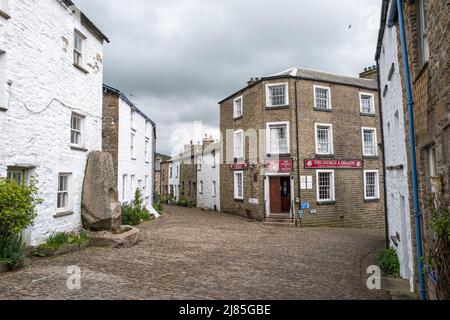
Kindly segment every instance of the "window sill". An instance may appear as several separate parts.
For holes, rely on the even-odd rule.
[[[332,159],[336,156],[333,154],[326,154],[328,155],[322,154],[316,154],[315,158],[318,159]]]
[[[88,149],[78,146],[72,145],[70,146],[71,150],[83,152],[88,152]]]
[[[240,203],[244,203],[244,200],[242,199],[234,199],[235,202]]]
[[[363,156],[363,159],[366,160],[378,160],[379,157],[377,156]]]
[[[133,157],[131,157],[132,162],[133,161],[137,161],[137,158]]]
[[[240,117],[234,117],[233,120],[236,121],[244,119],[243,118],[243,116],[238,116]]]
[[[0,112],[5,112],[9,109],[5,107],[0,107]]]
[[[65,212],[60,212],[55,215],[54,216],[55,219],[69,216],[73,215],[75,213],[72,211],[63,211]]]
[[[281,154],[267,154],[267,158],[270,159],[282,159],[291,158],[291,154],[289,153],[285,153]]]
[[[333,109],[326,109],[318,108],[314,107],[314,111],[320,112],[324,112],[331,113],[333,112]]]
[[[150,161],[146,160],[145,162],[146,164],[150,164]],[[161,171],[157,171],[155,172],[159,172]]]
[[[283,106],[266,106],[266,110],[276,110],[289,109],[290,106],[289,105],[285,105]]]
[[[377,117],[377,115],[373,113],[366,113],[362,112],[361,111],[360,116],[371,117]]]
[[[327,206],[336,205],[336,201],[318,201],[317,204],[319,206]]]
[[[8,20],[12,17],[9,15],[5,12],[1,10],[0,11],[0,16],[6,19],[7,20]]]
[[[75,63],[74,62],[73,66],[85,74],[89,74],[89,71],[84,68],[81,66]]]
[[[367,204],[374,203],[376,203],[380,202],[380,199],[366,199],[363,201]]]

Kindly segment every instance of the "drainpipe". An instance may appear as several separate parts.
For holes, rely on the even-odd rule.
[[[297,87],[299,80],[295,80],[295,107],[296,129],[296,136],[297,158],[297,165],[298,185],[297,184],[298,191],[299,205],[301,205],[301,172],[300,174],[301,166],[300,161],[301,155],[300,151],[299,132],[299,112],[298,95],[298,91]],[[296,216],[295,207],[295,203],[294,206],[294,216]]]
[[[425,286],[425,282],[423,270],[423,250],[422,237],[421,214],[419,200],[417,169],[417,162],[415,150],[416,143],[415,140],[414,113],[413,107],[414,105],[410,75],[410,71],[408,57],[408,51],[406,42],[405,27],[403,15],[403,9],[402,0],[396,0],[397,8],[392,3],[389,19],[389,27],[393,26],[393,18],[395,15],[394,9],[398,11],[399,26],[402,50],[403,61],[405,77],[405,83],[408,103],[408,118],[411,165],[412,182],[413,194],[414,212],[417,254],[418,262],[419,292],[421,301],[427,299]]]
[[[384,196],[385,216],[385,220],[386,242],[386,248],[389,249],[390,247],[390,240],[389,235],[390,235],[388,214],[389,214],[388,208],[387,197],[387,187],[386,180],[387,182],[386,176],[387,172],[386,167],[386,156],[385,152],[384,133],[384,123],[382,107],[381,81],[380,74],[380,69],[379,60],[377,60],[377,66],[378,74],[377,78],[378,86],[379,107],[380,119],[381,133],[383,138],[382,147],[383,157],[382,155],[383,165],[384,187]]]

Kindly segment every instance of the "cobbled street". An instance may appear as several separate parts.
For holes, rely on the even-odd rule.
[[[388,295],[382,291],[374,292],[366,289],[362,265],[365,257],[384,245],[383,230],[273,228],[242,218],[214,212],[206,212],[196,209],[166,207],[164,216],[156,221],[148,222],[140,226],[142,232],[140,244],[128,249],[89,248],[81,252],[53,258],[34,258],[27,261],[26,266],[14,273],[0,274],[0,299],[222,299],[388,299]],[[69,276],[67,268],[74,265],[80,266],[82,273],[81,290],[69,290],[66,283]]]

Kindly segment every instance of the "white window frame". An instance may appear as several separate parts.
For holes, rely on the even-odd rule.
[[[274,83],[266,84],[266,106],[267,108],[271,108],[284,107],[289,106],[289,83],[287,82],[284,82],[280,83]],[[276,87],[278,86],[285,86],[285,104],[281,105],[274,105],[273,106],[270,92],[270,88],[272,87]]]
[[[315,146],[316,154],[319,155],[333,155],[334,153],[334,139],[333,126],[332,124],[320,123],[315,123],[315,128],[314,126],[315,134]],[[329,153],[323,153],[319,152],[318,137],[318,128],[320,127],[325,127],[329,128],[329,140],[330,148]]]
[[[71,135],[70,139],[70,143],[72,146],[81,147],[83,144],[83,137],[85,116],[75,113],[71,113],[70,128]],[[79,120],[79,124],[80,128],[76,130],[73,126],[73,120],[74,118]],[[74,133],[79,135],[78,136],[79,140],[77,144],[72,141],[72,136]]]
[[[204,192],[204,182],[201,180],[199,183],[199,194],[203,194]]]
[[[317,201],[320,203],[334,202],[335,200],[335,170],[316,170],[316,183]],[[322,173],[327,173],[331,174],[331,199],[320,199],[320,192],[319,175]]]
[[[245,148],[244,144],[245,142],[244,136],[244,132],[242,129],[234,131],[234,135],[233,154],[235,159],[240,159],[244,158]],[[237,143],[237,137],[240,133],[241,135],[241,147],[240,154],[237,153],[236,146],[237,146],[236,141]]]
[[[380,198],[380,180],[379,171],[377,170],[364,170],[364,199],[367,200],[379,200]],[[367,194],[367,186],[368,188],[367,181],[367,174],[369,174],[370,173],[374,173],[376,174],[375,195],[374,197],[368,197]]]
[[[266,146],[267,154],[276,155],[284,154],[285,153],[280,153],[272,152],[271,147],[272,149],[271,142],[271,127],[280,126],[286,126],[287,142],[287,153],[285,154],[290,154],[291,150],[290,145],[290,124],[287,120],[282,122],[270,122],[266,123]]]
[[[83,55],[84,47],[84,43],[86,39],[86,36],[80,31],[76,29],[75,28],[74,33],[73,42],[74,40],[73,47],[74,57],[73,61],[74,65],[81,67],[83,66],[83,60],[84,56]],[[77,48],[77,39],[79,39],[80,48]]]
[[[244,108],[243,105],[243,97],[242,95],[233,100],[233,115],[234,119],[241,118],[243,115]],[[237,104],[236,104],[239,99],[241,104],[240,114],[238,113]]]
[[[135,186],[136,175],[131,175],[130,178],[130,200],[133,200],[134,198],[135,193],[137,188]]]
[[[217,197],[217,183],[216,181],[212,181],[212,197]]]
[[[314,94],[314,108],[317,110],[332,110],[331,90],[331,87],[325,86],[315,85],[313,86]],[[327,90],[328,94],[327,107],[326,109],[318,107],[317,104],[317,93],[316,89],[322,89]]]
[[[130,137],[130,150],[131,158],[132,160],[136,160],[136,152],[135,147],[136,133],[133,131],[132,130]]]
[[[145,161],[146,163],[150,163],[150,142],[149,138],[145,138]]]
[[[0,49],[0,111],[4,111],[8,109],[7,97],[6,92],[6,63],[7,57],[6,52]]]
[[[60,212],[69,211],[70,205],[70,185],[71,173],[61,173],[58,175],[57,184],[57,203],[56,201],[57,212]],[[64,190],[60,189],[60,179],[63,177],[67,178],[66,179],[66,189]],[[59,202],[60,195],[62,195],[65,194],[66,196],[64,206],[60,206],[58,202]]]
[[[233,175],[234,175],[234,199],[237,200],[243,200],[244,198],[244,172],[242,171],[235,171]],[[241,177],[241,182],[242,180],[241,186],[242,190],[241,191],[241,196],[239,195],[238,184],[238,175],[242,176]]]
[[[361,130],[362,138],[363,156],[366,157],[378,157],[378,145],[377,130],[376,128],[364,127],[362,127]],[[369,130],[374,132],[375,154],[367,154],[365,153],[366,145],[365,147],[364,131],[369,131]]]
[[[367,114],[372,115],[376,114],[375,101],[375,95],[372,93],[361,92],[359,93],[360,101],[360,112],[363,114]],[[363,111],[363,106],[362,102],[363,100],[363,96],[367,96],[371,98],[371,111],[368,113]]]

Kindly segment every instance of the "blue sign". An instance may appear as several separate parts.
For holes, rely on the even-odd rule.
[[[311,208],[310,203],[306,202],[302,202],[301,205],[301,209],[306,210],[310,209]]]

